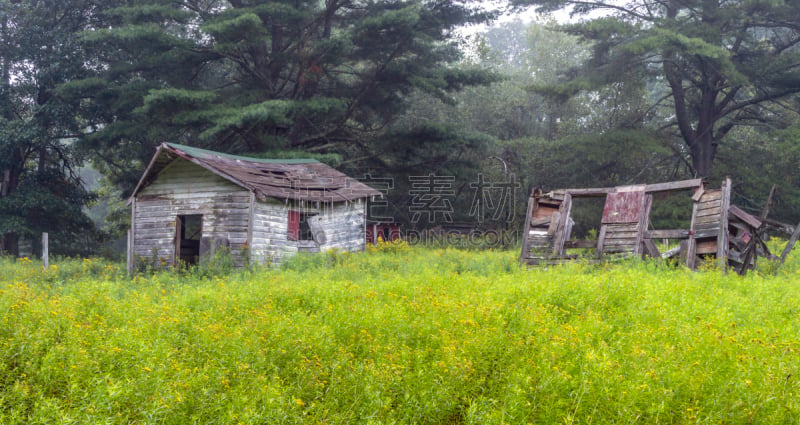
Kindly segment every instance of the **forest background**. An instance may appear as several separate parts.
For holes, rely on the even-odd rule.
[[[159,143],[174,142],[225,152],[264,157],[313,157],[386,190],[387,200],[371,210],[374,220],[402,222],[409,229],[435,226],[445,215],[414,217],[415,177],[444,176],[452,221],[505,230],[519,229],[529,188],[604,186],[704,177],[713,185],[727,175],[734,179],[733,203],[756,212],[763,206],[772,184],[778,185],[771,216],[793,224],[800,218],[800,127],[798,119],[800,83],[800,7],[796,3],[703,1],[606,3],[556,0],[493,5],[468,1],[399,1],[129,0],[0,0],[0,220],[1,250],[19,256],[21,241],[31,241],[30,250],[36,254],[40,232],[49,232],[52,252],[63,255],[115,254],[109,243],[123,235],[130,223],[125,201]],[[561,25],[545,14],[530,22],[498,17],[505,11],[519,11],[531,7],[543,12],[571,11],[571,24]],[[490,198],[478,209],[475,194],[486,188],[513,188],[512,199]],[[681,215],[680,207],[666,208],[655,219],[670,221]]]

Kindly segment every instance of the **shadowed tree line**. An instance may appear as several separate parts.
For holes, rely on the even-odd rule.
[[[0,172],[0,231],[3,251],[17,254],[20,237],[36,241],[40,232],[50,231],[55,253],[85,254],[127,226],[123,204],[158,143],[176,142],[232,153],[268,157],[314,156],[359,178],[366,174],[395,179],[384,214],[402,222],[410,222],[411,185],[408,176],[453,175],[453,220],[475,222],[474,184],[479,175],[493,182],[508,181],[513,173],[520,187],[511,219],[486,225],[516,227],[529,187],[597,186],[704,176],[714,181],[729,173],[739,185],[734,191],[744,205],[759,208],[772,182],[780,184],[775,211],[788,211],[800,201],[793,170],[797,163],[798,9],[795,3],[633,3],[627,6],[597,2],[531,2],[545,12],[572,6],[578,15],[600,9],[610,12],[579,24],[505,22],[470,37],[458,31],[466,25],[491,22],[494,15],[472,1],[320,1],[0,0]],[[109,225],[98,230],[84,211],[100,194],[111,200]],[[88,192],[80,177],[82,165],[89,163],[104,175],[101,192]]]

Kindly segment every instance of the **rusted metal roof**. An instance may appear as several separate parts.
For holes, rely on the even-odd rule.
[[[179,158],[185,159],[253,192],[259,199],[274,198],[309,201],[328,202],[350,201],[373,196],[381,196],[380,192],[342,173],[327,165],[312,159],[263,159],[231,155],[172,143],[163,143],[159,147],[130,198],[133,198],[144,188],[149,185],[168,164]]]

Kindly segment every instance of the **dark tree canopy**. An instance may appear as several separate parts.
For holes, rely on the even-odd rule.
[[[632,79],[646,79],[664,88],[663,101],[669,102],[670,112],[666,113],[664,128],[671,128],[683,139],[695,175],[709,176],[720,143],[734,127],[770,123],[780,108],[792,106],[786,98],[800,92],[800,2],[783,0],[772,2],[735,0],[731,1],[712,0],[662,1],[638,0],[625,3],[594,0],[518,0],[518,4],[531,5],[547,10],[568,9],[576,16],[601,11],[600,17],[565,26],[563,30],[581,37],[592,44],[592,57],[551,92],[568,96],[580,91]]]
[[[59,85],[84,77],[87,65],[92,61],[78,41],[79,33],[96,25],[96,2],[90,0],[46,1],[20,0],[16,1],[0,1],[0,124],[0,243],[0,251],[18,254],[18,242],[22,236],[37,242],[41,232],[49,232],[56,252],[67,254],[85,250],[87,246],[80,247],[75,243],[91,233],[92,225],[81,208],[92,198],[83,187],[77,171],[82,161],[69,140],[82,135],[83,120],[76,113],[79,104],[58,92]]]
[[[466,1],[434,0],[376,1],[345,0],[305,1],[239,0],[235,1],[189,0],[183,1],[137,0],[105,12],[114,24],[84,34],[85,46],[98,52],[100,64],[95,75],[66,85],[61,89],[88,100],[84,113],[93,124],[93,132],[82,140],[82,146],[95,153],[120,181],[130,187],[156,143],[176,141],[229,152],[252,153],[298,150],[313,153],[335,153],[352,162],[379,162],[379,147],[372,143],[406,106],[408,94],[416,88],[443,98],[452,90],[494,80],[488,72],[453,66],[461,55],[452,36],[457,25],[484,21],[490,16]]]

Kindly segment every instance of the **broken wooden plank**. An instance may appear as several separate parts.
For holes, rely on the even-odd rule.
[[[642,214],[640,214],[637,229],[636,240],[636,244],[634,248],[634,255],[642,255],[645,249],[644,238],[644,231],[649,227],[649,218],[652,206],[653,199],[653,195],[648,193],[645,197],[643,201]]]
[[[596,248],[597,246],[597,240],[574,240],[570,241],[565,241],[565,248],[585,248],[583,249]]]
[[[542,204],[538,202],[536,208],[533,213],[533,218],[540,218],[549,217],[553,214],[558,211],[558,207],[553,207]]]
[[[605,240],[604,246],[608,246],[631,245],[635,245],[637,241],[635,237],[634,238],[616,239],[612,239],[606,238],[606,242]]]
[[[703,184],[702,186],[698,187],[692,196],[692,200],[695,202],[699,201],[705,192]]]
[[[624,253],[631,254],[635,247],[632,243],[628,245],[615,245],[605,246],[603,252],[604,254],[617,253]]]
[[[707,215],[719,214],[722,210],[722,201],[712,201],[710,202],[703,202],[697,205],[697,216],[699,217]]]
[[[530,230],[531,226],[530,224],[534,213],[536,201],[537,189],[533,189],[530,196],[526,212],[526,217],[524,227],[524,237],[522,243],[520,261],[522,261],[528,254],[530,243]]]
[[[768,218],[762,221],[767,224],[769,227],[779,231],[788,235],[792,235],[795,231],[795,227],[789,224],[783,223],[779,221]]]
[[[582,188],[560,189],[549,192],[544,195],[556,199],[563,199],[563,196],[568,193],[573,197],[600,197],[612,193],[620,192],[620,189],[624,190],[631,186],[623,186],[619,187],[593,188]],[[644,187],[644,191],[648,193],[682,190],[702,187],[702,179],[692,179],[688,180],[660,183],[645,185],[638,185],[634,187]]]
[[[651,239],[644,239],[643,241],[644,249],[643,253],[653,258],[660,258],[661,255],[655,242]]]
[[[780,263],[783,264],[786,258],[791,251],[800,236],[800,223],[795,227],[794,231],[782,253],[780,259]]]
[[[712,254],[717,252],[718,245],[717,240],[698,240],[696,246],[696,252],[695,250],[696,255],[708,254]]]
[[[709,224],[714,224],[714,227],[716,227],[720,221],[720,214],[716,214],[718,215],[698,216],[696,218],[695,224],[698,225],[698,229],[700,225]]]
[[[620,224],[607,224],[610,231],[619,232],[634,232],[638,231],[638,223],[622,223]]]
[[[717,228],[713,228],[711,229],[703,229],[695,231],[694,235],[696,239],[712,237],[717,237],[719,233],[719,229]]]
[[[531,219],[527,227],[529,228],[547,225],[551,224],[552,216],[546,216],[544,217],[540,217]]]
[[[598,243],[596,251],[596,255],[599,257],[602,255],[608,227],[608,225],[602,225],[598,236]]]
[[[638,235],[638,232],[632,232],[628,231],[622,232],[610,231],[613,229],[609,229],[606,235],[606,240],[619,239],[636,239]]]
[[[675,257],[675,256],[680,254],[683,247],[683,244],[687,241],[682,241],[681,245],[680,245],[662,253],[661,256],[662,259],[667,259]]]
[[[561,208],[560,215],[557,222],[558,223],[554,234],[555,237],[553,247],[553,254],[558,256],[563,254],[564,244],[568,238],[567,232],[567,226],[570,215],[572,203],[572,197],[568,192],[564,198]]]
[[[680,245],[682,246],[681,253],[684,257],[686,266],[691,270],[695,270],[696,244],[695,236],[696,224],[697,202],[693,202],[690,226],[690,233],[689,238],[685,241],[685,249],[683,243]]]
[[[717,237],[717,249],[716,253],[718,266],[721,270],[725,270],[727,265],[727,259],[729,247],[728,240],[728,215],[731,204],[730,203],[732,181],[728,176],[723,180],[722,191],[723,195],[722,200],[722,210],[720,216],[719,233]]]
[[[722,190],[718,189],[706,189],[698,202],[702,203],[704,202],[708,202],[722,199]]]
[[[649,230],[644,232],[644,239],[685,239],[689,238],[690,230],[684,229],[670,229],[668,230]]]
[[[702,188],[702,179],[690,179],[692,180],[687,180],[671,182],[652,184],[645,186],[645,192],[651,193],[654,192],[659,192],[681,190],[696,188]]]
[[[777,188],[777,184],[773,184],[770,191],[766,202],[764,207],[761,212],[760,217],[761,221],[762,220],[766,219],[769,213],[773,200],[773,198]]]
[[[742,210],[736,205],[731,205],[729,208],[729,213],[750,226],[754,229],[757,229],[761,227],[763,223],[760,219]]]

